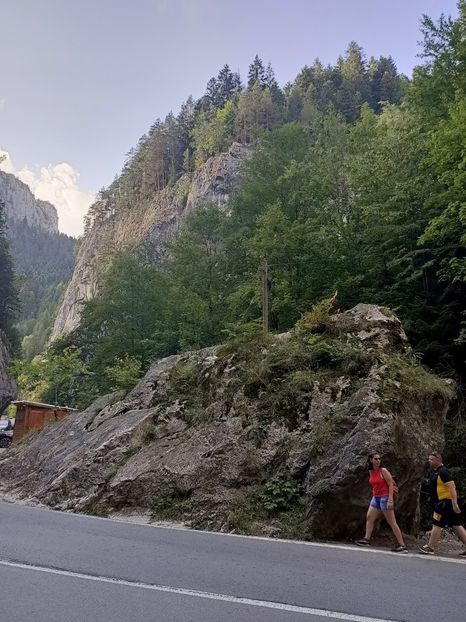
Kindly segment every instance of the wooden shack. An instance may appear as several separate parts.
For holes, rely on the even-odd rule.
[[[12,442],[16,442],[31,431],[40,429],[49,423],[61,419],[66,416],[75,409],[66,407],[28,401],[14,401],[13,403],[16,407],[16,416]]]

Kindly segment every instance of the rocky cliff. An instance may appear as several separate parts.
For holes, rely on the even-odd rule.
[[[347,312],[330,316],[312,312],[291,332],[280,336],[238,335],[230,344],[157,360],[142,381],[123,399],[112,396],[103,397],[86,410],[49,426],[28,442],[13,449],[0,461],[0,479],[4,493],[57,508],[103,514],[124,510],[142,511],[154,517],[180,520],[193,527],[289,537],[340,538],[361,533],[370,493],[365,466],[367,454],[373,449],[381,452],[385,463],[397,476],[400,489],[397,512],[403,526],[415,530],[419,519],[419,492],[426,465],[426,453],[433,447],[442,448],[444,420],[453,389],[450,383],[426,372],[412,355],[400,321],[387,309],[362,304]]]
[[[0,201],[5,202],[7,219],[16,222],[21,222],[25,220],[30,227],[41,229],[49,233],[58,233],[58,217],[57,212],[54,206],[48,202],[36,199],[27,185],[22,182],[13,175],[0,171]]]
[[[2,340],[0,332],[0,414],[11,400],[15,399],[17,391],[16,382],[8,375],[7,370],[10,360],[7,350]]]
[[[155,195],[151,200],[131,205],[131,208],[115,213],[110,210],[105,218],[97,220],[83,238],[77,257],[74,273],[57,316],[51,338],[54,339],[72,330],[78,325],[82,303],[93,298],[97,293],[99,285],[99,276],[106,265],[106,254],[122,247],[135,247],[146,241],[150,244],[152,252],[163,255],[169,240],[179,228],[188,214],[203,204],[214,203],[220,206],[226,206],[232,193],[238,187],[240,166],[251,151],[248,147],[234,143],[227,153],[211,158],[193,174],[185,174],[172,186],[167,187]]]

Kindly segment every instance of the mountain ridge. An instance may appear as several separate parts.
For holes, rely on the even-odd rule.
[[[59,233],[58,226],[58,216],[56,208],[49,202],[35,198],[32,192],[28,186],[14,175],[0,170],[0,201],[4,202],[6,209],[6,214],[7,220],[18,222],[25,220],[30,227],[37,227],[49,233]]]

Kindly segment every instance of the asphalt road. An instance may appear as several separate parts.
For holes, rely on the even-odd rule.
[[[466,560],[453,560],[376,551],[353,547],[286,542],[149,526],[65,513],[8,503],[0,503],[1,538],[0,551],[0,620],[10,622],[193,622],[316,622],[332,620],[346,620],[354,622],[395,621],[418,622],[463,622],[466,618]]]

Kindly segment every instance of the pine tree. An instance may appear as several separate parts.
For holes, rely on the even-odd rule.
[[[248,89],[252,89],[256,83],[263,89],[266,85],[266,74],[262,60],[256,55],[253,61],[249,67],[248,76]]]
[[[218,106],[219,94],[219,90],[217,81],[215,77],[212,77],[208,82],[206,88],[206,92],[204,98],[208,102],[209,108],[215,108]]]
[[[369,87],[365,62],[362,49],[357,43],[353,41],[349,45],[345,57],[341,63],[340,69],[342,80],[342,85],[340,101],[340,109],[347,121],[352,122],[359,118],[361,105],[369,100]]]
[[[17,336],[13,324],[19,311],[19,303],[14,281],[14,272],[13,265],[10,253],[9,244],[6,234],[6,215],[5,204],[0,201],[0,334],[6,338],[7,344],[11,349],[17,345]]]
[[[238,93],[241,91],[241,80],[239,74],[232,72],[227,64],[225,64],[219,73],[216,81],[217,91],[217,96],[216,107],[221,108]]]
[[[270,62],[269,62],[266,69],[265,76],[265,86],[269,89],[274,105],[281,109],[284,105],[285,99],[283,92],[280,88],[276,79],[275,74]]]
[[[369,61],[367,73],[369,85],[369,102],[372,109],[376,112],[381,112],[381,102],[395,103],[399,103],[401,96],[401,81],[397,71],[396,66],[392,58],[380,57],[377,61],[373,56]]]

